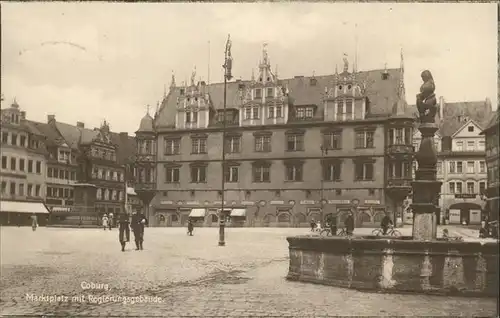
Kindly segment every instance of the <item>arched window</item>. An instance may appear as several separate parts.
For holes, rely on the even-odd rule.
[[[285,213],[280,213],[278,216],[278,222],[283,223],[291,222],[290,221],[290,214],[287,212],[283,212]]]

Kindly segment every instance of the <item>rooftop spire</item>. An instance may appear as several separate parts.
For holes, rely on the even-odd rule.
[[[268,43],[266,42],[264,42],[263,45],[263,58],[262,63],[267,65],[268,63],[269,65],[269,60],[268,56],[267,47]]]
[[[172,70],[171,78],[171,82],[170,87],[172,88],[176,86],[175,77],[174,71]]]
[[[196,69],[196,64],[194,67],[194,69],[191,76],[191,86],[195,86]]]

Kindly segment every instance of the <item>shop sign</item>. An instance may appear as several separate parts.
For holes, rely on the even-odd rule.
[[[222,201],[214,201],[214,204],[217,205],[222,205]],[[227,200],[226,202],[225,200],[223,204],[226,205],[227,204]]]
[[[474,199],[476,198],[476,194],[455,194],[455,198],[462,199]]]
[[[254,204],[254,202],[252,201],[242,201],[242,205],[247,206],[253,206]]]
[[[348,200],[328,200],[328,203],[331,204],[349,204],[352,203]]]
[[[311,205],[316,204],[316,201],[314,200],[301,200],[300,203],[302,205]]]
[[[161,203],[159,204],[166,205],[170,205],[175,203],[172,201],[164,200],[159,202]]]
[[[364,202],[365,204],[378,205],[380,204],[380,200],[364,200]]]
[[[199,205],[199,201],[187,201],[186,204],[189,205]]]
[[[286,203],[282,200],[273,200],[275,201],[270,201],[270,204],[273,205],[283,205]]]
[[[183,201],[178,201],[177,204],[179,205],[183,205]]]

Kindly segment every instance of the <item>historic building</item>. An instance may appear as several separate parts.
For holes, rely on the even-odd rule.
[[[26,112],[20,110],[19,106],[15,100],[10,107],[1,110],[1,165],[0,169],[1,193],[1,224],[22,224],[29,223],[30,214],[34,212],[38,214],[47,214],[48,212],[43,203],[46,191],[46,157],[45,138],[32,122],[26,119]],[[45,217],[39,217],[40,223],[45,223]]]
[[[153,118],[148,114],[142,119],[136,135],[140,165],[137,172],[135,189],[148,189],[152,198],[151,225],[170,226],[185,225],[189,216],[199,218],[205,226],[216,225],[222,203],[222,181],[224,177],[224,205],[232,224],[238,223],[247,226],[306,226],[311,219],[319,220],[332,213],[339,215],[339,222],[343,221],[347,211],[354,209],[358,226],[379,222],[386,211],[399,218],[402,202],[411,188],[413,118],[409,113],[404,97],[403,68],[358,71],[345,60],[342,71],[331,75],[280,79],[276,71],[272,71],[268,53],[265,47],[258,70],[249,81],[238,80],[227,84],[226,99],[226,112],[224,112],[224,84],[194,83],[194,73],[190,83],[176,84],[173,78],[170,90]],[[225,166],[222,165],[222,123],[226,121]]]
[[[104,122],[100,128],[88,129],[79,121],[76,126],[57,122],[54,115],[49,115],[47,124],[58,133],[50,136],[56,139],[52,141],[57,149],[57,158],[62,160],[58,169],[58,177],[63,176],[66,180],[66,172],[61,174],[61,170],[69,172],[69,181],[64,188],[66,188],[75,183],[87,183],[96,186],[95,205],[95,213],[100,216],[105,213],[111,213],[118,214],[124,212],[125,202],[126,180],[133,180],[133,176],[129,176],[133,171],[132,167],[135,159],[135,140],[126,133],[112,133],[108,123]],[[73,180],[73,170],[68,170],[75,162],[78,168],[75,172],[75,180]],[[69,157],[70,163],[63,163]],[[66,212],[62,210],[61,215],[66,216]],[[56,136],[61,136],[58,140]]]
[[[490,221],[498,220],[500,204],[499,206],[500,194],[499,188],[500,184],[499,169],[500,165],[499,146],[499,109],[498,106],[486,128],[482,133],[485,137],[486,141],[486,155],[485,153],[487,169],[487,186],[486,190],[487,204],[485,210]]]
[[[78,170],[78,166],[76,158],[77,154],[76,150],[70,147],[59,133],[55,126],[47,123],[33,122],[37,129],[43,133],[46,138],[45,142],[47,151],[48,152],[46,170],[46,185],[47,183],[45,203],[51,212],[69,212],[73,206],[74,190],[73,184],[76,183],[76,178]],[[55,119],[51,115],[48,120],[50,122]]]
[[[441,211],[438,219],[440,223],[461,224],[479,224],[481,220],[481,211],[484,206],[484,196],[487,182],[486,165],[484,158],[485,154],[485,138],[480,134],[492,115],[491,102],[487,99],[483,101],[446,103],[441,96],[440,101],[440,112],[438,117],[439,129],[435,137],[435,144],[438,151],[437,176],[442,183],[440,202]],[[421,138],[418,132],[414,134],[414,145],[419,146]]]

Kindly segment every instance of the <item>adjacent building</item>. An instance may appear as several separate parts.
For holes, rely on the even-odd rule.
[[[438,151],[437,176],[442,185],[439,204],[441,209],[437,219],[439,223],[460,224],[480,224],[482,217],[482,210],[485,204],[484,197],[487,181],[487,173],[485,159],[485,140],[481,133],[492,115],[491,103],[488,99],[481,101],[447,103],[441,96],[440,101],[440,110],[437,120],[439,124],[439,130],[435,136],[435,146]],[[417,152],[421,139],[420,132],[415,132],[414,137],[414,146]],[[416,168],[416,162],[414,162],[414,172]]]
[[[490,221],[498,221],[500,193],[499,189],[500,185],[499,168],[500,164],[499,145],[499,108],[497,108],[486,128],[482,133],[485,137],[486,141],[486,152],[487,178],[487,187],[486,191],[487,203],[485,211]]]
[[[46,160],[47,152],[45,146],[45,139],[43,135],[34,124],[26,119],[26,112],[20,110],[19,106],[15,100],[10,107],[1,110],[1,164],[0,168],[1,198],[0,222],[4,225],[13,224],[24,224],[29,222],[31,213],[37,213],[41,224],[45,223],[46,217],[42,214],[48,214],[47,210],[43,204],[46,191]]]
[[[153,118],[148,114],[142,119],[137,133],[138,161],[135,189],[147,190],[154,197],[151,203],[150,220],[153,226],[181,226],[186,224],[188,217],[196,217],[204,226],[217,225],[224,191],[224,216],[230,219],[232,225],[253,226],[306,226],[311,219],[319,220],[335,213],[341,223],[349,210],[354,210],[357,226],[379,223],[386,211],[396,218],[401,218],[401,205],[411,188],[413,153],[412,141],[414,121],[406,104],[403,80],[403,68],[358,71],[345,60],[342,71],[331,75],[280,79],[276,71],[272,72],[268,53],[264,48],[258,70],[249,81],[238,81],[227,83],[226,97],[227,107],[224,113],[224,84],[195,83],[193,75],[190,83],[176,84],[173,77],[170,90]],[[225,165],[222,164],[221,144],[225,142]],[[226,130],[224,142],[221,129],[225,120]]]

